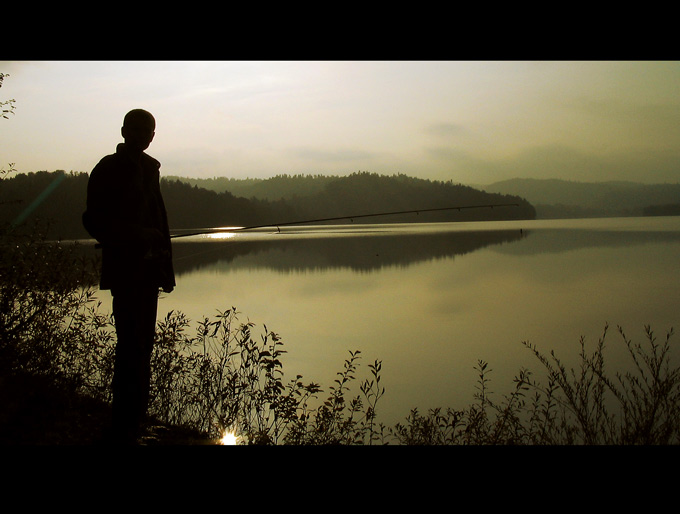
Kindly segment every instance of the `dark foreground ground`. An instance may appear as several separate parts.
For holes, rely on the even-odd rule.
[[[0,377],[0,446],[26,445],[61,446],[65,445],[78,446],[107,445],[105,434],[110,421],[110,408],[108,404],[74,394],[65,386],[59,386],[46,378],[27,375],[14,375],[10,377]],[[151,422],[139,442],[140,445],[208,445],[216,443],[193,431]]]

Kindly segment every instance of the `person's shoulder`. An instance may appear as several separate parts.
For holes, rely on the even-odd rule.
[[[90,181],[98,181],[96,182],[114,180],[116,176],[120,174],[121,163],[119,155],[115,153],[103,156],[90,172]]]
[[[142,156],[143,157],[145,166],[156,170],[160,169],[161,165],[160,161],[159,161],[146,153],[143,153]]]
[[[100,160],[95,167],[93,171],[98,169],[101,170],[117,168],[124,165],[124,161],[122,153],[122,144],[119,144],[116,148],[115,152],[104,156]]]
[[[117,159],[117,158],[116,154],[110,154],[101,158],[95,167],[96,168],[106,167],[111,165],[114,164]]]

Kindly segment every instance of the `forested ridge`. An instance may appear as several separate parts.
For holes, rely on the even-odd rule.
[[[348,176],[334,177],[315,175],[282,175],[267,179],[210,179],[194,181],[177,177],[162,178],[161,187],[168,212],[171,230],[225,226],[248,226],[331,217],[459,206],[518,203],[518,207],[498,209],[475,209],[372,218],[365,219],[371,222],[406,222],[514,219],[534,219],[536,210],[527,201],[517,196],[484,192],[464,185],[413,178],[403,175],[388,176],[359,171]],[[89,237],[81,225],[81,215],[85,208],[88,173],[59,171],[43,171],[17,174],[0,181],[0,224],[31,229],[37,220],[47,227],[47,237],[65,239]],[[209,189],[203,184],[215,186],[218,182],[229,185],[231,190],[215,187]]]
[[[251,198],[266,200],[292,199],[309,196],[320,192],[330,182],[337,180],[339,176],[292,174],[282,174],[267,179],[257,178],[251,178],[239,179],[226,177],[196,178],[173,176],[167,176],[166,180],[178,180],[185,183],[219,193],[227,191],[238,197]]]

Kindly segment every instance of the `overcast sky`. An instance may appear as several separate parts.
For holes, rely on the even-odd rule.
[[[195,177],[269,177],[281,174],[347,174],[359,171],[406,175],[471,184],[486,184],[510,178],[559,178],[578,181],[631,180],[649,183],[680,182],[680,62],[651,62],[383,61],[186,61],[64,61],[0,62],[0,73],[8,74],[0,90],[0,100],[15,99],[15,115],[0,120],[0,169],[13,162],[19,172],[60,169],[89,172],[102,156],[115,152],[124,113],[138,107],[152,111],[157,121],[156,138],[147,152],[162,162],[161,174]]]

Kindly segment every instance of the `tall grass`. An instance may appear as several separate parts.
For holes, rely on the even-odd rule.
[[[624,369],[610,371],[605,367],[609,326],[590,351],[582,337],[577,368],[570,368],[553,351],[546,355],[534,345],[521,343],[540,363],[539,373],[522,368],[515,377],[513,390],[497,398],[491,391],[491,366],[482,360],[477,363],[477,392],[468,406],[431,409],[423,414],[416,407],[392,428],[379,422],[379,401],[386,392],[381,383],[382,361],[369,362],[365,378],[360,378],[362,352],[350,351],[333,383],[325,389],[299,375],[285,377],[283,361],[286,353],[280,336],[264,327],[257,335],[255,323],[240,320],[238,310],[232,308],[192,324],[182,312],[172,312],[158,322],[155,348],[152,357],[153,372],[149,413],[156,421],[195,430],[216,441],[230,430],[245,444],[290,445],[361,445],[384,444],[413,445],[676,445],[680,438],[680,370],[671,364],[672,330],[661,341],[648,326],[642,344],[631,341],[619,326],[618,344],[624,347],[631,363]],[[50,244],[39,238],[3,235],[0,259],[0,381],[18,373],[47,377],[76,394],[109,402],[116,332],[110,316],[101,314],[94,286],[97,264],[83,259],[76,244]]]

